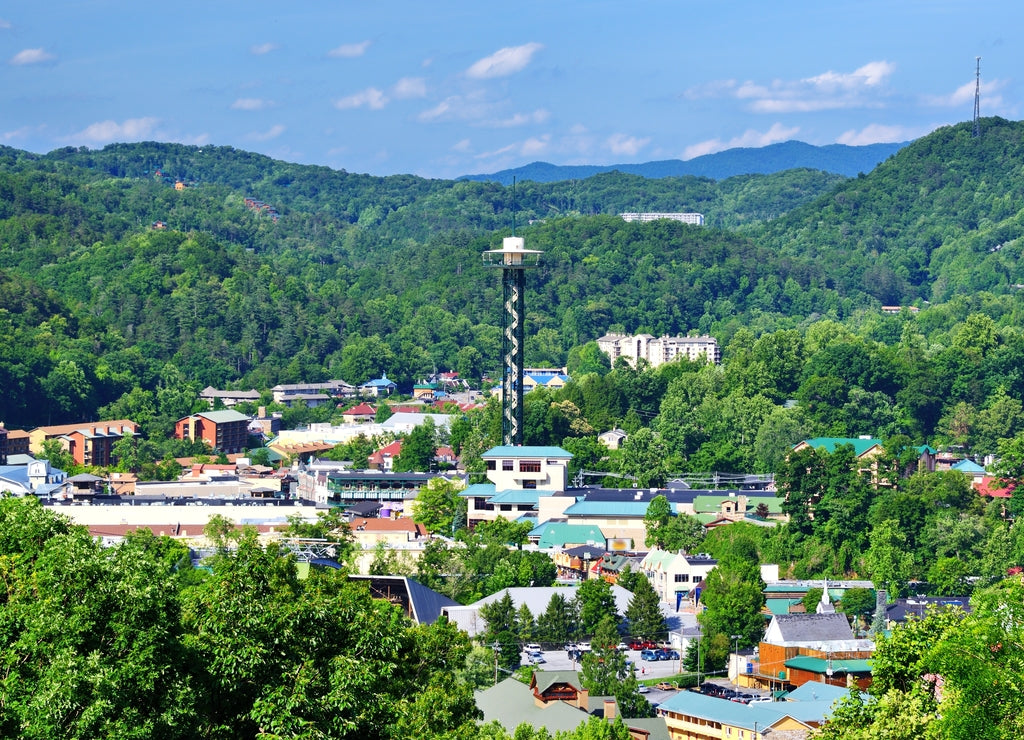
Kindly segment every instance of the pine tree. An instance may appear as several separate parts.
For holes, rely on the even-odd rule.
[[[641,577],[636,582],[636,587],[625,613],[625,617],[629,625],[629,633],[634,637],[646,640],[657,641],[664,639],[667,632],[664,616],[661,610],[660,599],[657,593],[647,578]]]

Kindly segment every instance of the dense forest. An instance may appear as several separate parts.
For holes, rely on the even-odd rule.
[[[916,442],[967,444],[986,454],[1020,422],[1002,412],[1023,398],[1019,253],[1024,216],[1019,199],[1023,124],[987,118],[978,140],[967,125],[944,128],[902,149],[872,172],[852,180],[805,169],[715,181],[692,177],[651,180],[615,173],[564,183],[521,183],[514,190],[494,184],[367,176],[280,162],[226,147],[193,147],[152,143],[60,150],[41,156],[0,149],[0,386],[0,417],[9,428],[75,421],[104,413],[160,419],[158,437],[170,418],[187,413],[199,387],[249,387],[341,377],[356,384],[385,372],[406,386],[437,369],[454,369],[471,380],[499,370],[500,279],[479,258],[513,227],[544,255],[542,267],[528,276],[527,364],[570,366],[580,382],[554,401],[571,400],[596,431],[632,418],[660,433],[676,465],[703,465],[770,468],[779,452],[756,454],[749,443],[796,398],[802,433],[906,435]],[[595,365],[590,341],[610,330],[713,334],[726,350],[724,368],[584,377]],[[710,226],[695,227],[673,222],[626,223],[612,214],[635,209],[703,211]],[[535,437],[558,442],[566,423],[540,418]],[[701,385],[672,391],[673,374],[695,374]],[[271,204],[280,219],[246,206],[246,197]],[[879,312],[885,304],[909,306],[896,316]],[[727,419],[749,419],[743,430]]]

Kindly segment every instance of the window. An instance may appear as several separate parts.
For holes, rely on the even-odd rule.
[[[502,460],[502,471],[513,471],[514,469],[513,460]]]
[[[541,473],[541,465],[540,461],[532,460],[521,460],[519,466],[520,472],[537,473]]]
[[[487,460],[486,463],[486,469],[490,471],[494,471],[496,468],[496,461],[492,460]]]
[[[675,574],[674,581],[678,583],[687,583],[690,579],[689,574],[683,573],[681,574]]]
[[[522,485],[523,489],[537,489],[537,481],[533,480],[525,480],[527,481],[522,481]]]

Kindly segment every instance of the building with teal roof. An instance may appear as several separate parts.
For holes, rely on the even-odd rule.
[[[772,737],[800,737],[820,726],[831,715],[833,703],[786,701],[763,704],[744,704],[689,691],[679,691],[660,704],[657,711],[666,721],[671,737],[705,740],[732,738],[752,740],[765,740]]]
[[[852,446],[856,457],[860,458],[869,453],[877,454],[883,450],[883,440],[867,437],[845,438],[819,437],[802,441],[793,447],[794,451],[808,448],[821,449],[830,454],[834,453],[841,446]]]
[[[593,545],[604,547],[605,543],[604,535],[600,528],[594,525],[576,525],[565,522],[548,521],[540,524],[529,533],[529,540],[537,544],[540,549],[563,548],[581,545]]]

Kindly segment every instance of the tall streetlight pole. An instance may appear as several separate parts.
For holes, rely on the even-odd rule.
[[[502,248],[483,252],[484,264],[502,269],[504,314],[502,348],[503,362],[502,395],[502,443],[506,446],[521,446],[523,442],[523,387],[525,300],[525,269],[538,267],[541,251],[525,249],[524,238],[512,236],[504,238]]]
[[[741,636],[735,634],[731,636],[731,637],[734,642],[734,649],[733,656],[732,660],[736,666],[736,676],[735,681],[738,685],[739,670],[738,651],[738,641]]]

